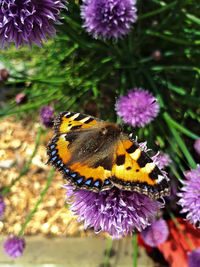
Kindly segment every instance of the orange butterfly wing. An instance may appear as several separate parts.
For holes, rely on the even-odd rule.
[[[96,192],[100,190],[105,190],[109,188],[113,187],[113,185],[109,179],[111,176],[111,165],[108,170],[105,164],[96,164],[97,166],[93,166],[94,164],[90,164],[90,159],[86,160],[81,160],[81,162],[73,161],[72,157],[74,148],[79,145],[79,140],[82,135],[88,135],[100,123],[102,123],[102,121],[96,118],[90,116],[77,113],[67,112],[62,112],[56,119],[54,125],[54,129],[56,134],[49,144],[47,150],[49,158],[49,162],[60,171],[61,171],[66,179],[74,185],[74,188],[79,188],[79,187],[92,190]]]
[[[121,141],[120,139],[116,148],[114,162],[112,170],[112,179],[113,184],[121,189],[126,190],[133,190],[147,195],[153,198],[157,198],[163,195],[169,195],[169,188],[168,184],[167,179],[148,155],[148,154],[143,151],[135,141],[132,141],[125,137],[125,135],[122,135],[123,137]]]

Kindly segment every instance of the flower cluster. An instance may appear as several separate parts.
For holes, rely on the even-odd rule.
[[[61,9],[66,8],[64,4],[65,0],[57,0],[59,1],[51,0],[30,0],[32,1],[24,0],[2,0],[0,3],[0,40],[2,48],[6,46],[6,43],[9,47],[9,43],[14,42],[16,47],[23,46],[24,44],[28,44],[31,46],[35,42],[39,47],[44,40],[46,42],[47,36],[51,37],[55,35],[56,31],[53,24],[59,24],[60,15]]]
[[[177,195],[181,198],[178,202],[178,204],[182,206],[182,213],[187,213],[186,218],[188,220],[194,225],[200,228],[200,165],[198,165],[196,170],[192,169],[184,174],[186,179],[182,182],[184,182],[184,186],[181,188],[181,192],[177,193]]]
[[[25,247],[25,243],[24,239],[23,239],[15,236],[10,238],[4,242],[4,248],[6,253],[12,258],[16,258],[21,256],[23,252]]]
[[[122,96],[117,100],[116,105],[116,110],[118,115],[122,118],[124,122],[129,124],[133,127],[142,127],[149,123],[158,115],[159,109],[159,104],[158,106],[157,100],[152,94],[147,91],[143,91],[140,89],[134,88],[136,89],[128,91],[128,96]]]
[[[81,9],[81,15],[84,21],[83,25],[89,33],[91,33],[95,38],[102,37],[105,39],[115,38],[116,39],[126,34],[130,31],[131,25],[132,23],[136,22],[137,18],[136,12],[137,10],[135,6],[136,2],[135,0],[84,0]]]
[[[107,232],[114,238],[119,238],[129,233],[130,235],[134,231],[134,227],[139,231],[141,231],[147,227],[156,215],[156,212],[163,206],[160,202],[151,200],[148,196],[136,192],[122,191],[115,187],[109,190],[104,191],[97,193],[89,191],[84,190],[80,190],[74,191],[71,185],[65,185],[64,188],[66,188],[66,193],[67,203],[71,204],[70,208],[77,216],[78,214],[79,221],[84,221],[85,228],[92,227],[96,233],[103,231]]]

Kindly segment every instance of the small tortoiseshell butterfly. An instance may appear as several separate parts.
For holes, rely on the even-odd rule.
[[[107,190],[115,186],[122,190],[136,191],[140,193],[145,194],[154,199],[155,199],[169,194],[169,187],[167,179],[148,155],[140,148],[138,144],[122,131],[122,127],[113,123],[108,123],[91,116],[70,112],[62,112],[56,119],[54,125],[55,135],[48,145],[47,151],[49,158],[49,163],[56,167],[63,175],[65,179],[74,185],[74,189],[84,189],[96,192]]]

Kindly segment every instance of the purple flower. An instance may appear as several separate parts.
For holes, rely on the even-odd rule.
[[[121,116],[124,122],[129,124],[133,126],[134,127],[139,126],[137,127],[142,127],[147,124],[151,122],[158,114],[159,110],[159,106],[157,102],[157,100],[152,94],[147,91],[143,91],[139,89],[135,88],[136,89],[128,91],[128,96],[122,96],[117,100],[116,105],[116,110],[118,115]]]
[[[165,220],[161,219],[159,219],[151,224],[151,226],[147,227],[141,234],[141,235],[143,239],[146,244],[152,247],[156,247],[159,245],[160,245],[166,241],[168,237],[169,233],[168,225],[167,224]]]
[[[199,139],[197,140],[196,140],[194,144],[194,148],[197,154],[200,155],[200,139]]]
[[[52,108],[48,106],[43,106],[40,111],[40,114],[41,122],[45,127],[50,128],[53,126],[54,112],[53,108]]]
[[[24,239],[17,237],[12,237],[10,238],[4,242],[4,246],[3,244],[6,253],[12,258],[16,258],[21,256],[23,252],[25,247],[25,243]]]
[[[168,166],[171,161],[170,156],[169,158],[168,154],[162,153],[158,153],[152,157],[153,161],[157,164],[160,169],[162,169]]]
[[[3,197],[0,193],[0,216],[3,216],[4,212],[6,206],[4,200],[3,202]]]
[[[9,48],[9,43],[14,42],[16,47],[22,46],[27,43],[32,47],[32,43],[36,43],[39,47],[44,40],[45,41],[47,40],[47,36],[51,37],[55,35],[56,31],[53,24],[59,24],[60,14],[62,8],[65,8],[64,4],[65,0],[6,0],[2,0],[0,3],[0,40],[2,48],[4,48],[6,44]]]
[[[199,228],[200,228],[200,165],[197,165],[197,170],[191,169],[191,170],[184,173],[186,179],[182,182],[186,185],[181,188],[181,192],[176,194],[180,197],[180,199],[177,203],[182,206],[182,213],[187,213],[186,218],[188,220],[194,225]]]
[[[188,263],[189,267],[199,267],[200,265],[200,248],[196,249],[192,252],[190,252],[188,259]]]
[[[137,0],[83,0],[83,3],[81,7],[81,15],[84,21],[83,25],[89,33],[91,33],[95,38],[102,37],[105,39],[115,38],[116,39],[128,33],[131,27],[132,23],[136,22],[137,18],[136,12],[137,10],[135,6]]]
[[[84,225],[85,229],[89,227],[93,227],[95,232],[98,233],[102,231],[106,231],[114,238],[119,238],[129,233],[130,235],[134,232],[134,228],[140,231],[147,227],[156,215],[156,212],[163,206],[159,201],[154,201],[147,196],[136,192],[122,191],[115,187],[109,190],[104,191],[97,193],[85,190],[79,190],[73,191],[73,187],[70,185],[65,185],[62,187],[66,188],[66,193],[67,203],[71,204],[70,209],[77,215],[79,221],[84,221]]]

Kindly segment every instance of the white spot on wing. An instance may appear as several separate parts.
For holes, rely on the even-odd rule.
[[[71,114],[72,113],[68,112],[65,114],[65,117]]]
[[[77,118],[80,114],[81,113],[77,113],[73,115],[70,119],[71,120],[73,120]]]
[[[86,117],[83,119],[79,121],[82,123],[84,123],[90,119],[90,117]]]
[[[165,177],[161,175],[158,175],[158,179],[157,180],[159,184]]]

